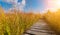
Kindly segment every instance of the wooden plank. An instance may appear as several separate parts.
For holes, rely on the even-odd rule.
[[[40,20],[37,22],[33,25],[32,25],[30,29],[26,31],[27,32],[23,35],[56,35],[54,31],[51,30],[47,24],[47,23],[42,20]]]

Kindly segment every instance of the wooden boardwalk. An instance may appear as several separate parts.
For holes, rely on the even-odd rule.
[[[27,32],[23,34],[25,35],[57,35],[53,32],[55,31],[52,31],[46,23],[47,22],[42,21],[44,20],[40,20],[37,22],[33,25],[32,25],[30,29],[26,31]]]

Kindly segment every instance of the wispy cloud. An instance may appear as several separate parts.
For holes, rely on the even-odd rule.
[[[26,1],[27,0],[22,0],[22,4],[25,5]]]
[[[26,0],[21,0],[23,1],[16,4],[18,5],[16,5],[19,10],[24,10],[24,8],[26,4]]]
[[[17,0],[1,0],[1,1],[9,3],[13,3],[12,4],[14,3],[15,4],[19,1]]]
[[[26,4],[26,0],[22,0],[21,2],[18,2],[18,0],[3,0],[1,1],[6,2],[13,5],[11,9],[10,7],[11,10],[15,8],[18,10],[24,10],[24,8]]]

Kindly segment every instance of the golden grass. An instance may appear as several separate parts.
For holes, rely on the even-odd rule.
[[[40,19],[40,14],[27,13],[20,12],[14,11],[13,13],[9,12],[10,13],[4,13],[4,11],[0,6],[0,35],[23,35],[24,31],[30,28],[30,26],[34,24],[34,23]]]
[[[55,32],[60,34],[60,10],[56,11],[58,12],[53,12],[47,11],[49,12],[44,15],[45,21],[49,22],[46,24],[50,25],[50,26]]]

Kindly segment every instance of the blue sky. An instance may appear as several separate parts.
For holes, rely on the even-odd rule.
[[[45,0],[26,0],[26,3],[24,7],[24,11],[29,11],[31,9],[34,11],[38,11],[36,10],[43,11],[45,8],[44,4],[45,6],[44,1]],[[5,10],[9,10],[7,9],[12,8],[12,5],[14,4],[10,3],[0,0],[0,6],[2,6]],[[18,2],[21,2],[23,0],[18,0]]]

